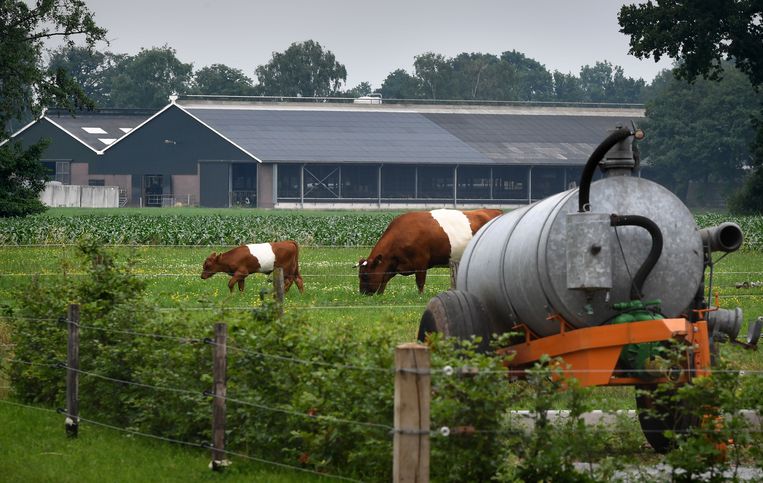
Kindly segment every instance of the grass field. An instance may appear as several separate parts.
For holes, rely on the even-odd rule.
[[[450,286],[448,269],[429,270],[425,292],[419,295],[412,277],[394,276],[384,295],[367,297],[359,294],[357,271],[352,265],[371,251],[369,247],[319,247],[303,246],[300,251],[300,264],[305,283],[305,293],[300,295],[295,286],[286,294],[285,307],[286,312],[302,314],[310,324],[327,333],[347,325],[360,336],[369,331],[384,331],[400,342],[414,341],[422,311],[429,299]],[[146,297],[166,310],[244,310],[260,304],[260,292],[272,287],[266,276],[260,274],[247,277],[245,292],[229,293],[226,275],[219,274],[207,280],[200,279],[202,262],[211,251],[223,251],[227,246],[194,247],[186,246],[120,246],[108,248],[121,260],[134,259],[133,272],[147,282]],[[47,283],[61,283],[65,277],[82,277],[81,265],[75,245],[53,246],[0,246],[0,307],[18,304],[15,293],[33,277],[39,277]],[[763,282],[763,252],[746,251],[728,255],[715,267],[714,287],[719,293],[721,306],[727,308],[741,306],[747,322],[763,314],[763,286],[737,289],[734,285],[745,282]],[[605,387],[591,391],[592,407],[603,409],[634,409],[633,388]],[[1,449],[6,445],[0,435],[0,473],[19,475],[18,481],[49,480],[50,469],[41,460],[39,473],[28,472],[12,461],[19,448]],[[724,344],[721,353],[732,368],[763,371],[763,358],[759,352],[745,351],[741,347]],[[45,429],[47,424],[54,424],[56,434],[62,432],[60,418],[51,416],[57,423],[45,422],[47,415],[31,416],[22,409],[8,409],[0,404],[0,425],[15,417],[34,418],[28,432],[37,431],[46,435],[53,434],[54,429]],[[274,212],[245,210],[172,209],[168,210],[139,210],[140,214],[155,216],[177,215],[186,216],[218,214],[227,216],[266,215]],[[170,449],[173,461],[185,461],[182,466],[194,469],[186,480],[206,481],[209,476],[197,468],[205,466],[205,458],[192,451]],[[79,443],[47,437],[42,439],[56,449],[50,451],[77,454]],[[130,446],[137,441],[119,436],[111,436],[94,429],[92,434]],[[50,216],[70,216],[83,214],[83,210],[50,210]],[[0,400],[8,396],[7,381],[0,372]],[[63,481],[95,481],[98,469],[81,477]],[[263,479],[270,481],[293,481],[278,474],[267,474]],[[0,345],[4,342],[3,324],[0,319]],[[259,479],[256,467],[247,479]],[[324,212],[305,215],[318,217],[333,213]],[[142,449],[124,450],[131,456]],[[739,337],[743,339],[747,331],[746,323]],[[104,209],[97,214],[118,214]],[[119,214],[130,214],[130,210],[118,210]],[[524,409],[522,400],[515,409]],[[158,451],[151,442],[148,447]],[[48,450],[38,449],[40,455]],[[158,477],[149,479],[165,481]],[[135,458],[147,458],[136,454]]]
[[[208,469],[210,458],[209,452],[199,448],[191,448],[144,438],[85,423],[80,426],[80,436],[76,438],[65,437],[63,417],[51,411],[21,407],[0,402],[0,474],[0,480],[6,483],[38,482],[77,483],[110,481],[131,482],[200,482],[211,481],[240,482],[263,481],[281,483],[336,481],[293,470],[283,470],[237,458],[236,462],[222,473],[215,473]]]

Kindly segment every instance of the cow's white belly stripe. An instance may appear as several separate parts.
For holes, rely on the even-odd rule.
[[[273,271],[275,260],[275,254],[270,243],[262,243],[260,244],[248,244],[246,245],[252,255],[258,259],[260,266],[260,272],[264,273]]]
[[[443,229],[448,237],[451,249],[450,256],[451,260],[459,261],[468,243],[473,237],[469,220],[463,212],[456,210],[440,209],[430,211],[432,216]]]

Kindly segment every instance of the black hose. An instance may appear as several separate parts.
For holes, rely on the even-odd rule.
[[[597,166],[607,152],[619,142],[634,134],[628,129],[624,128],[620,128],[609,135],[594,151],[589,158],[582,172],[581,176],[579,192],[579,213],[591,210],[589,204],[590,198],[590,185]]]
[[[612,214],[610,218],[611,226],[638,226],[647,230],[652,238],[652,245],[649,254],[637,272],[632,283],[630,296],[632,300],[640,299],[643,293],[642,288],[646,279],[660,258],[663,246],[663,238],[660,229],[653,221],[646,217],[638,215],[622,215]]]

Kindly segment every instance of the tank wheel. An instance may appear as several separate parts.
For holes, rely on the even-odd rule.
[[[697,419],[688,414],[685,408],[670,401],[673,392],[661,390],[657,395],[658,385],[651,384],[636,386],[636,401],[639,423],[647,441],[657,453],[665,454],[674,448],[675,440],[665,437],[665,432],[669,430],[678,433],[685,433],[691,428],[698,425]]]
[[[431,298],[421,318],[417,339],[423,343],[427,333],[436,332],[442,333],[446,336],[467,340],[473,335],[481,337],[481,341],[476,349],[480,352],[486,352],[489,348],[492,331],[492,325],[488,314],[480,300],[474,294],[456,290],[449,290]]]

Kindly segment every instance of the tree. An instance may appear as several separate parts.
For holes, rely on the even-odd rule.
[[[343,92],[341,94],[342,97],[350,97],[355,98],[372,94],[373,90],[369,82],[364,81],[359,84],[353,88]]]
[[[687,2],[676,0],[662,0],[638,5],[626,5],[621,8],[618,18],[623,33],[630,36],[630,53],[640,58],[654,57],[656,61],[665,55],[677,60],[676,75],[691,82],[700,76],[716,81],[724,71],[722,60],[726,59],[732,62],[747,75],[752,85],[757,88],[763,81],[763,4],[758,0],[698,0]],[[752,149],[755,156],[752,162],[757,170],[730,206],[735,209],[753,212],[763,212],[763,197],[745,197],[744,194],[763,191],[763,176],[759,172],[763,167],[763,124],[758,123],[755,145]]]
[[[116,73],[112,81],[111,107],[128,108],[158,108],[167,104],[169,95],[188,92],[191,79],[192,64],[183,63],[175,56],[175,50],[165,45],[159,48],[143,49],[136,55],[124,58],[115,68]]]
[[[258,81],[257,89],[259,94],[265,95],[303,97],[328,96],[336,95],[340,92],[342,85],[346,80],[347,74],[345,66],[339,63],[331,51],[324,51],[320,44],[312,40],[291,44],[287,50],[283,52],[273,53],[271,60],[268,64],[257,67],[256,74]]]
[[[580,79],[587,101],[596,102],[640,102],[642,98],[642,91],[646,83],[641,79],[636,80],[625,76],[622,67],[614,65],[607,61],[595,63],[593,67],[586,65],[581,68]]]
[[[659,75],[662,88],[646,106],[647,122],[647,136],[641,144],[643,158],[654,170],[653,176],[684,199],[689,181],[720,182],[731,185],[739,182],[751,160],[750,145],[756,133],[749,120],[756,113],[761,97],[752,87],[747,77],[732,66],[727,64],[722,81],[697,80],[692,85],[676,79],[670,71],[664,71]]]
[[[85,95],[98,107],[110,106],[111,81],[113,77],[114,67],[120,63],[127,56],[123,54],[116,54],[109,52],[103,52],[80,46],[71,46],[65,45],[49,53],[48,69],[54,72],[62,68],[82,89]]]
[[[436,54],[432,52],[429,52],[415,56],[414,65],[415,74],[426,94],[426,97],[434,100],[442,97],[441,90],[445,90],[450,79],[450,75],[452,70],[449,64],[441,54]]]
[[[92,13],[81,0],[39,0],[32,7],[28,2],[13,0],[0,0],[0,142],[8,140],[12,133],[8,131],[12,123],[39,116],[45,106],[55,104],[71,109],[93,106],[82,90],[63,69],[49,70],[42,67],[43,40],[54,37],[62,37],[69,45],[73,45],[73,36],[82,37],[86,45],[91,48],[100,40],[104,39],[106,31],[95,24]],[[42,141],[25,149],[12,140],[0,146],[0,216],[20,216],[45,210],[37,197],[43,186],[44,172],[39,160],[46,144]]]
[[[388,75],[382,83],[380,91],[384,98],[393,99],[415,99],[422,98],[420,82],[416,77],[412,76],[406,71],[402,69],[397,69]]]
[[[763,81],[763,25],[760,20],[763,15],[763,4],[758,0],[660,0],[637,5],[624,5],[617,16],[623,33],[630,36],[630,53],[639,58],[648,58],[652,55],[658,62],[664,55],[681,61],[676,69],[677,77],[689,80],[702,76],[716,81],[724,71],[722,60],[732,60],[741,71],[748,75],[753,85],[760,85]]]
[[[586,100],[586,94],[580,78],[570,73],[564,74],[558,71],[554,71],[553,75],[555,100],[565,102],[580,102]]]
[[[252,95],[254,91],[253,81],[245,75],[242,70],[234,68],[221,64],[213,64],[197,71],[194,76],[192,91],[197,94],[218,95]]]
[[[501,60],[512,66],[516,73],[514,84],[515,100],[526,101],[546,101],[553,100],[554,95],[553,88],[553,79],[551,73],[546,69],[544,65],[531,58],[527,57],[521,53],[513,50],[501,53]]]
[[[496,67],[500,60],[495,55],[478,53],[462,53],[450,60],[452,75],[449,91],[452,93],[447,97],[455,99],[488,99],[494,96]]]

